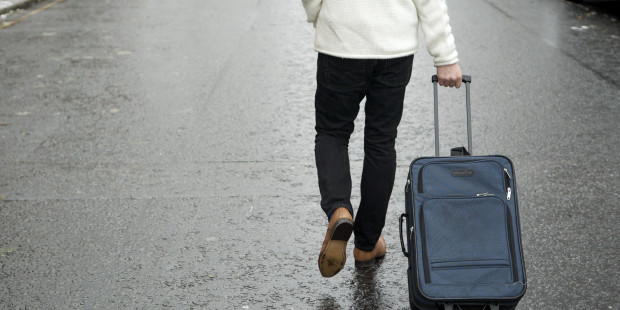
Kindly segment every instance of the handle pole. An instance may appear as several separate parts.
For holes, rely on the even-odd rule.
[[[439,147],[439,118],[438,113],[439,115],[438,106],[438,89],[437,84],[438,84],[436,80],[434,80],[434,115],[435,137],[435,156],[438,157],[440,152]]]
[[[470,90],[471,76],[467,75],[462,75],[462,82],[465,83],[466,91],[466,102],[467,124],[468,146],[469,153],[473,155],[472,148],[472,140],[471,117]],[[438,91],[438,79],[437,75],[433,75],[432,80],[434,88],[434,115],[435,137],[435,156],[438,157],[439,155],[439,130]]]
[[[472,137],[471,118],[471,114],[470,93],[470,87],[471,79],[469,79],[469,82],[465,82],[466,90],[466,102],[467,124],[468,145],[468,149],[470,154],[475,154],[473,153],[472,144]]]

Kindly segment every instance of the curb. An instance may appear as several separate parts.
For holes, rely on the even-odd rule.
[[[34,2],[36,2],[39,0],[0,0],[0,14],[4,14],[16,9],[25,7],[29,5]]]

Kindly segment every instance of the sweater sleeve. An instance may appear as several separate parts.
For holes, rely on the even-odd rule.
[[[322,4],[322,0],[302,0],[302,3],[306,13],[307,17],[307,21],[310,23],[316,23]]]
[[[458,62],[458,55],[449,23],[449,18],[447,9],[446,0],[413,0],[417,10],[420,23],[425,39],[428,52],[434,59],[434,63],[436,67],[441,66],[450,65]]]

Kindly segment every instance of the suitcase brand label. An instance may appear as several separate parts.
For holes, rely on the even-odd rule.
[[[474,170],[466,169],[457,169],[451,171],[451,175],[454,177],[470,177],[474,176],[475,173]]]

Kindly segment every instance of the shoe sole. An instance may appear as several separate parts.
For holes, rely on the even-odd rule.
[[[332,233],[325,249],[319,258],[319,267],[322,277],[331,277],[338,273],[344,266],[346,262],[346,247],[353,230],[353,224],[352,220],[344,218],[345,219],[338,219],[333,228]]]

